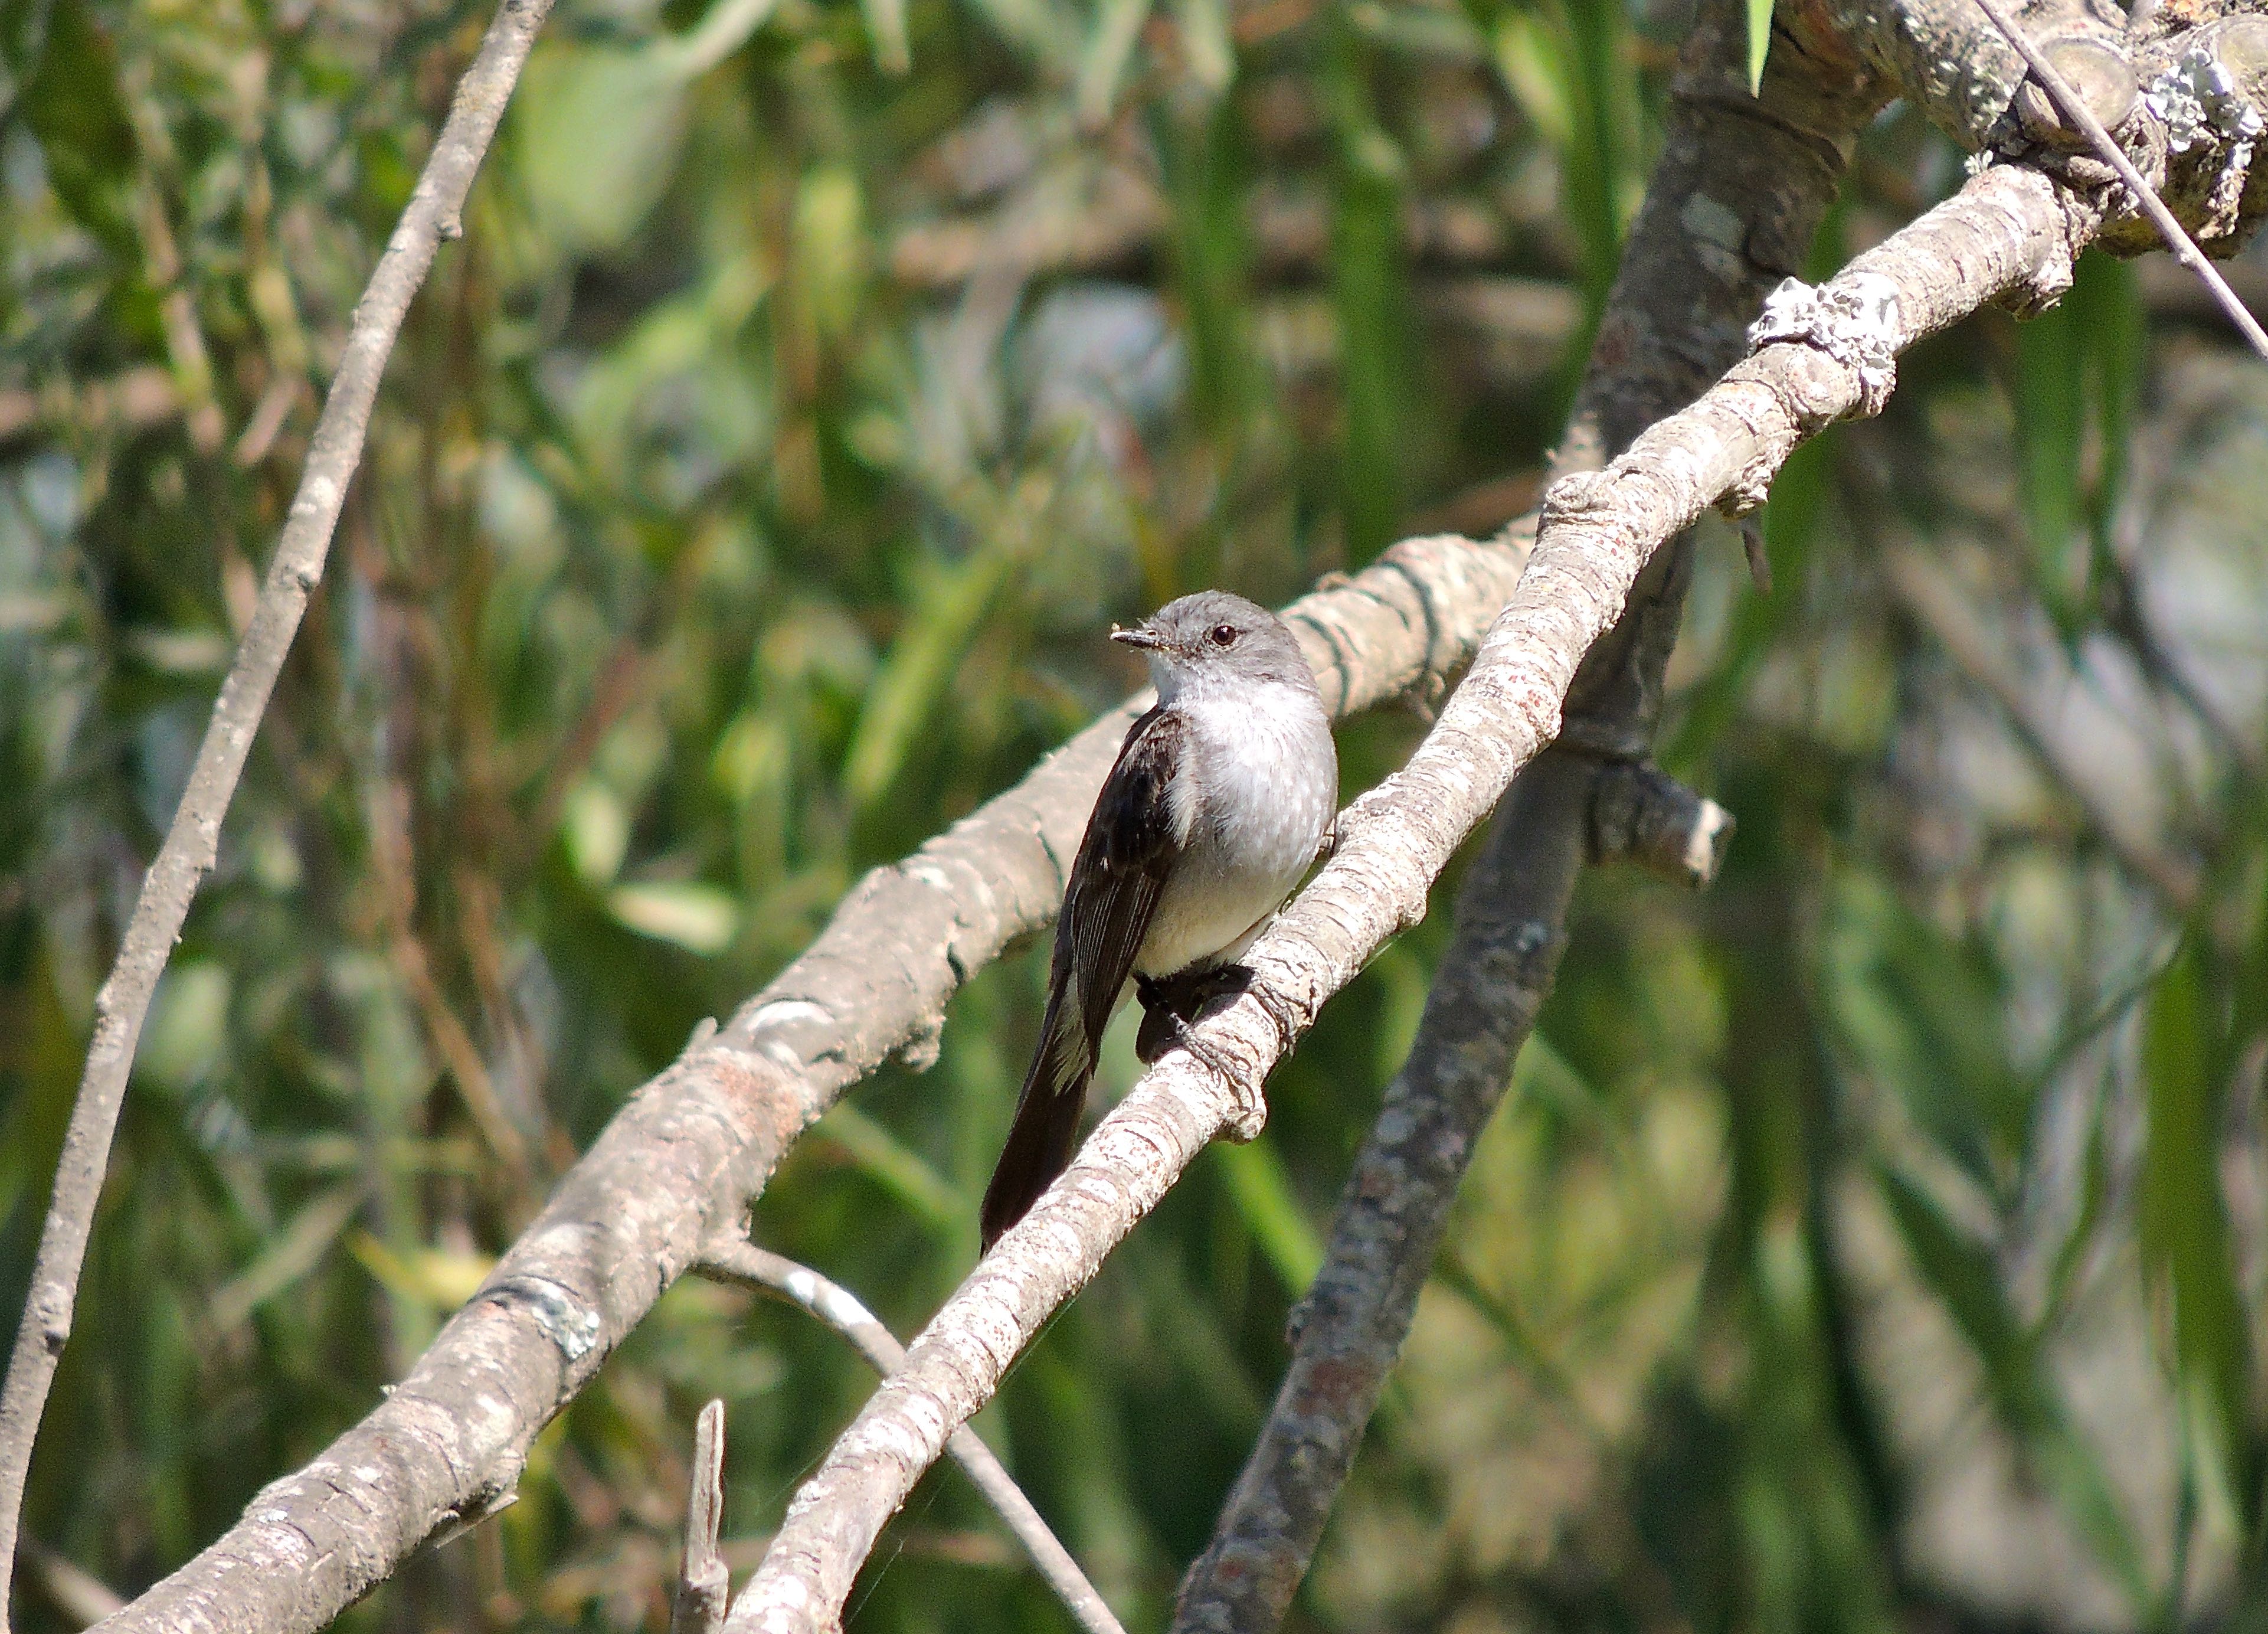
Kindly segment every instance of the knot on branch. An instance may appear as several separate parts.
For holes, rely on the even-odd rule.
[[[2126,125],[2134,112],[2139,92],[2137,72],[2122,40],[2088,21],[2088,26],[2044,36],[2036,41],[2038,49],[2102,126],[2115,133]],[[2051,149],[2075,154],[2088,147],[2090,138],[2083,127],[2066,115],[2045,84],[2035,74],[2020,86],[2013,107],[2018,123],[2028,137]]]
[[[1786,278],[1766,298],[1763,311],[1747,334],[1752,353],[1773,343],[1792,342],[1811,345],[1852,371],[1858,381],[1860,396],[1853,416],[1870,417],[1881,413],[1896,385],[1896,344],[1899,337],[1899,297],[1896,284],[1882,275],[1863,271],[1848,273],[1816,288],[1793,277]]]
[[[1625,762],[1603,767],[1593,786],[1588,846],[1594,862],[1625,857],[1697,890],[1712,882],[1735,825],[1732,813],[1651,765]]]

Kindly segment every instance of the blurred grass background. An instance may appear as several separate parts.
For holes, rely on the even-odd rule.
[[[1592,0],[565,0],[396,356],[335,550],[146,1037],[31,1494],[21,1626],[69,1628],[177,1564],[377,1399],[632,1087],[800,949],[850,883],[999,789],[1137,678],[1102,630],[1208,583],[1279,602],[1409,530],[1489,530],[1529,504],[1650,162],[1681,11]],[[1700,898],[1618,873],[1587,884],[1561,984],[1478,1162],[1412,1341],[1296,1616],[1323,1630],[2069,1630],[2268,1627],[2268,1463],[2259,1369],[2268,1271],[2261,1094],[2268,1058],[2268,385],[2165,268],[2090,262],[2062,309],[2026,327],[1985,314],[1909,358],[1891,412],[1801,453],[1768,513],[1776,593],[1756,595],[1728,535],[1705,551],[1663,752],[1741,819],[1726,877]],[[99,984],[271,548],[344,322],[486,18],[455,0],[5,0],[0,39],[0,1308],[18,1308]],[[1444,928],[1430,921],[1388,950],[1277,1076],[1266,1139],[1211,1152],[1033,1353],[980,1423],[1130,1626],[1157,1626],[1265,1408],[1345,1164],[1413,1030]],[[345,1619],[353,1629],[661,1628],[698,1402],[729,1403],[728,1529],[741,1566],[871,1382],[839,1341],[793,1312],[681,1285],[536,1448],[514,1509],[412,1565]],[[760,1240],[826,1269],[910,1333],[972,1261],[976,1209],[1037,1022],[1041,950],[972,982],[926,1075],[891,1067],[799,1146],[756,1210]],[[1069,1626],[951,1469],[896,1522],[853,1606],[859,1630]],[[1960,155],[1900,110],[1869,131],[1816,260],[1829,267],[1958,184]],[[1390,712],[1342,734],[1350,788],[1389,769],[1422,727]]]

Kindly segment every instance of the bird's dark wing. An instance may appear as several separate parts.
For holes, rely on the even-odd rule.
[[[1172,793],[1187,741],[1186,718],[1160,706],[1142,716],[1130,729],[1100,796],[1075,861],[1057,928],[1041,1040],[1021,1091],[1011,1133],[984,1198],[981,1224],[985,1248],[1020,1217],[1068,1163],[1101,1037],[1145,939],[1167,876],[1187,838],[1187,824]]]

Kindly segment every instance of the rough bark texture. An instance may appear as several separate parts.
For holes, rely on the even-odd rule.
[[[97,995],[95,1030],[69,1123],[4,1386],[0,1387],[0,1629],[5,1628],[23,1493],[32,1450],[56,1365],[71,1330],[77,1284],[134,1054],[154,992],[202,880],[216,861],[220,828],[276,682],[323,567],[347,487],[358,464],[380,381],[411,299],[424,280],[442,240],[458,236],[460,211],[551,0],[504,0],[457,91],[449,117],[356,310],[293,501],[247,632],[224,681],[174,817],[144,880],[113,968]]]
[[[1458,845],[1498,801],[1514,773],[1553,738],[1580,660],[1613,625],[1648,561],[1723,497],[1754,503],[1795,445],[1838,418],[1880,404],[1885,383],[1862,360],[1878,344],[1894,354],[2007,290],[2064,280],[2095,218],[2036,173],[1994,169],[1847,268],[1822,292],[1831,303],[1876,314],[1870,326],[1819,324],[1809,338],[1772,343],[1732,370],[1690,408],[1653,425],[1602,472],[1567,477],[1552,487],[1526,573],[1433,728],[1405,768],[1348,808],[1334,857],[1246,957],[1256,975],[1250,991],[1196,1028],[1219,1074],[1186,1051],[1169,1054],[1104,1120],[1069,1172],[956,1291],[801,1490],[727,1627],[770,1633],[831,1628],[878,1533],[956,1428],[990,1397],[1011,1361],[1216,1134],[1249,1138],[1264,1119],[1261,1082],[1322,1006],[1394,935],[1423,916],[1428,888]]]
[[[846,899],[820,939],[734,1017],[634,1095],[475,1295],[387,1399],[306,1468],[264,1489],[229,1532],[104,1626],[118,1630],[254,1627],[271,1631],[314,1630],[328,1623],[435,1533],[485,1512],[513,1490],[532,1440],[724,1225],[738,1219],[796,1135],[892,1053],[932,1054],[952,993],[1014,938],[1049,923],[1095,793],[1135,705],[1083,731],[1018,785],[897,864],[873,872]],[[1447,536],[1403,541],[1363,573],[1286,609],[1336,713],[1362,709],[1460,668],[1518,580],[1528,549],[1517,532],[1492,545]]]

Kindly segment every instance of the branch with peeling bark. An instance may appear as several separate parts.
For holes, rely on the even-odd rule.
[[[22,1498],[32,1449],[57,1363],[70,1332],[78,1278],[135,1051],[154,992],[200,883],[216,861],[220,828],[288,650],[321,573],[348,484],[357,469],[380,381],[406,314],[443,240],[459,235],[462,205],[549,6],[550,0],[505,0],[459,86],[449,116],[356,311],[291,507],[248,627],[222,686],[176,814],[144,880],[112,971],[97,995],[95,1031],[71,1113],[0,1405],[0,1625],[4,1625]]]
[[[1292,1355],[1265,1424],[1177,1599],[1175,1629],[1263,1631],[1280,1624],[1309,1566],[1389,1373],[1397,1362],[1465,1172],[1557,973],[1570,901],[1582,861],[1637,853],[1696,885],[1712,876],[1730,817],[1639,762],[1595,758],[1555,745],[1516,778],[1457,901],[1454,923],[1414,1041],[1349,1174],[1319,1273],[1289,1324]],[[1745,351],[1748,325],[1775,277],[1793,265],[1837,190],[1844,140],[1873,110],[1874,87],[1808,71],[1815,53],[1795,34],[1756,96],[1747,95],[1744,20],[1733,5],[1703,5],[1683,55],[1664,149],[1609,307],[1609,327],[1654,339],[1656,347],[1594,354],[1560,472],[1589,468],[1644,425],[1691,397]],[[1695,540],[1690,533],[1658,554],[1632,592],[1631,616],[1587,657],[1575,688],[1590,699],[1580,736],[1631,754],[1651,739]],[[1733,257],[1683,227],[1691,198],[1723,206],[1749,253]],[[1758,530],[1745,535],[1759,594],[1770,594]]]
[[[1802,336],[1767,344],[1687,409],[1652,427],[1602,472],[1566,477],[1551,488],[1526,573],[1434,727],[1403,770],[1347,809],[1334,856],[1246,956],[1256,979],[1248,993],[1196,1027],[1211,1065],[1186,1050],[1169,1054],[1104,1120],[1070,1170],[951,1298],[797,1497],[757,1575],[735,1604],[727,1627],[770,1633],[830,1626],[881,1528],[955,1428],[980,1407],[1049,1314],[1085,1283],[1210,1139],[1253,1137],[1265,1119],[1260,1084],[1322,1007],[1391,937],[1422,916],[1430,884],[1525,764],[1554,737],[1577,664],[1615,622],[1646,562],[1665,543],[1727,498],[1754,504],[1794,447],[1842,417],[1879,408],[1887,393],[1881,360],[2007,292],[2058,286],[2091,225],[2090,212],[2036,173],[1996,168],[1854,262],[1822,290]]]

